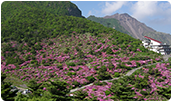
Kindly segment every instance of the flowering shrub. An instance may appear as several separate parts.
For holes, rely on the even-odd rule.
[[[112,44],[115,38],[116,37],[112,37],[110,41],[105,34],[102,33],[103,43],[100,38],[94,36],[90,36],[86,34],[84,35],[75,34],[70,37],[62,36],[58,38],[48,39],[50,40],[44,40],[39,43],[34,43],[34,46],[38,46],[40,48],[35,48],[25,44],[20,45],[25,49],[19,52],[15,51],[16,55],[15,57],[16,61],[12,62],[8,56],[11,55],[2,54],[2,58],[1,71],[6,74],[12,75],[12,76],[20,79],[27,83],[31,80],[34,80],[37,84],[46,82],[50,79],[59,79],[69,84],[66,88],[70,89],[78,87],[94,82],[104,80],[111,79],[115,77],[120,77],[128,71],[145,64],[152,63],[152,61],[158,61],[161,59],[155,59],[155,55],[152,55],[153,57],[144,56],[140,57],[142,59],[132,59],[132,57],[137,58],[138,54],[135,52],[129,50],[131,46],[125,46],[127,49],[119,48],[123,45],[114,45]],[[91,92],[95,93],[94,94],[90,93],[89,96],[83,100],[111,100],[110,98],[113,92],[109,95],[109,91],[110,86],[98,83],[99,84],[95,85]],[[142,80],[147,77],[140,74],[138,74],[138,78],[133,79],[137,82],[139,82],[142,84],[136,84],[134,88],[140,88],[144,87],[146,90],[147,85],[146,80]],[[151,75],[155,75],[153,73],[156,73],[156,77],[162,73],[157,73],[157,70],[148,71],[144,69],[144,72],[152,73]],[[96,91],[100,88],[98,86],[102,87],[105,86],[108,87],[100,93]],[[47,87],[42,87],[40,92],[47,90]],[[119,98],[111,98],[114,100],[120,100],[119,96],[113,96]],[[13,52],[11,51],[2,52],[8,54]],[[99,97],[95,94],[101,94],[99,95],[103,97]],[[140,53],[144,53],[139,50],[138,51]],[[135,96],[135,100],[136,100],[138,96]],[[128,97],[129,100],[132,97]],[[91,44],[86,44],[89,42]],[[85,91],[88,89],[86,87]],[[143,90],[139,92],[142,93]],[[125,92],[121,94],[125,94]],[[51,42],[48,44],[46,43]],[[154,90],[151,91],[154,92]]]
[[[166,65],[165,63],[159,64],[159,63],[154,67],[143,68],[139,70],[138,70],[130,76],[127,76],[123,78],[116,80],[114,80],[112,85],[110,89],[109,90],[114,93],[117,93],[110,97],[114,100],[150,100],[148,101],[155,100],[167,100],[171,98],[171,72],[165,67],[169,65],[168,62]],[[150,73],[147,72],[150,71]],[[158,76],[157,74],[158,72]]]

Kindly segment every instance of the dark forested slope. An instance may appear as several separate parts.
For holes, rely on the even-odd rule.
[[[44,11],[59,15],[66,15],[71,16],[82,17],[82,16],[81,12],[76,5],[68,1],[57,1],[59,2],[53,1],[6,1],[2,3],[1,8],[1,21],[4,22],[2,21],[9,19],[7,18],[11,18],[14,14],[19,13],[20,13],[21,10],[25,10],[33,8],[37,8],[41,10],[45,10]]]
[[[26,9],[19,11],[21,12],[17,12],[10,17],[11,18],[3,22],[1,22],[2,26],[2,30],[1,35],[2,42],[12,40],[16,40],[22,42],[22,41],[29,42],[34,39],[37,41],[40,41],[40,39],[50,37],[56,37],[57,35],[64,34],[68,34],[74,31],[81,33],[89,32],[93,33],[93,32],[98,34],[100,32],[106,32],[106,28],[99,24],[80,17],[68,16],[61,16],[35,8],[28,8],[30,9]]]

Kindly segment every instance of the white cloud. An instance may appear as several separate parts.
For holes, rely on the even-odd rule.
[[[157,1],[138,1],[138,2],[134,4],[131,8],[131,9],[133,13],[133,15],[132,16],[138,19],[142,19],[148,16],[152,16],[157,12],[157,8],[156,4],[157,6]]]
[[[111,3],[107,2],[106,1],[105,6],[102,10],[102,13],[106,15],[107,15],[111,14],[119,9],[128,2],[124,1],[115,1],[117,2],[113,2]]]
[[[167,19],[165,20],[169,22],[170,20],[171,22],[171,6],[168,2],[166,3],[159,3],[156,1],[139,1],[134,4],[133,5],[131,8],[132,16],[137,19],[140,20],[146,20],[146,19],[150,21],[153,20],[155,21],[157,19],[158,21],[162,21],[163,19]]]

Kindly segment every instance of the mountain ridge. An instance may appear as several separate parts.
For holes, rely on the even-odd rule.
[[[121,26],[119,21],[115,19],[104,19],[100,17],[96,17],[92,15],[86,18],[89,20],[94,21],[103,25],[107,27],[109,27],[115,29],[116,29],[116,30],[129,35],[131,36],[132,35]],[[112,22],[113,22],[113,23],[112,24]]]
[[[85,18],[82,15],[81,10],[77,9],[79,8],[74,4],[68,1],[58,1],[60,2],[51,1],[53,2],[49,1],[44,2],[46,1],[6,1],[2,3],[1,8],[1,22],[3,22],[12,16],[17,12],[20,12],[22,10],[26,10],[32,8],[43,10],[47,12],[59,15],[64,15],[80,17]]]
[[[140,22],[136,19],[132,17],[128,14],[127,13],[121,14],[116,13],[116,14],[109,16],[102,17],[105,19],[109,19],[113,18],[119,20],[119,21],[121,25],[122,26],[131,34],[134,36],[132,37],[142,40],[144,39],[144,36],[148,36],[153,38],[157,40],[159,40],[164,43],[171,44],[171,35],[169,34],[164,33],[160,32],[158,32],[150,27],[149,27],[145,24],[141,22]],[[163,39],[160,37],[163,36]]]

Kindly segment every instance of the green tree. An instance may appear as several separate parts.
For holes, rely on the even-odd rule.
[[[12,87],[11,86],[12,84],[8,82],[5,82],[4,80],[6,77],[6,75],[2,73],[1,74],[1,96],[4,101],[14,101],[14,99],[18,90],[11,91]]]

